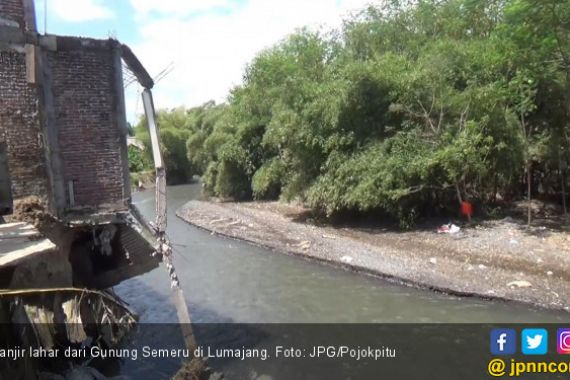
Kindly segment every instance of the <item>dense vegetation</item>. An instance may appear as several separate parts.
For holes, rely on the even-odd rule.
[[[226,105],[209,104],[189,110],[178,109],[160,113],[159,120],[169,176],[183,181],[193,174],[203,174],[205,190],[218,197],[238,199],[299,199],[330,216],[345,211],[367,212],[379,209],[398,218],[405,224],[427,211],[457,205],[457,200],[468,198],[485,207],[500,199],[511,200],[529,196],[552,199],[562,204],[565,196],[565,174],[569,153],[570,95],[570,0],[435,0],[393,1],[367,9],[345,21],[342,30],[325,34],[304,29],[257,56],[245,71],[243,84],[232,90]]]

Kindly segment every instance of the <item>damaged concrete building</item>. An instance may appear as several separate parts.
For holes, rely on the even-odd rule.
[[[160,254],[155,256],[158,234],[157,226],[145,222],[132,206],[127,151],[128,131],[125,110],[123,71],[128,70],[145,89],[145,106],[152,107],[150,92],[154,82],[130,48],[113,39],[101,40],[76,37],[42,35],[37,32],[33,0],[0,0],[0,215],[7,215],[19,207],[25,213],[41,210],[52,221],[39,231],[56,245],[42,253],[42,258],[32,257],[33,248],[22,248],[20,254],[12,255],[0,243],[0,288],[81,286],[101,289],[113,286],[126,279],[148,271],[158,266]],[[11,230],[4,225],[0,233],[0,240],[18,237],[22,225],[14,224]],[[155,161],[160,159],[160,152],[155,152]],[[156,135],[153,140],[158,150]]]
[[[172,248],[166,236],[166,175],[162,158],[151,90],[155,83],[130,48],[114,39],[101,40],[77,37],[42,35],[36,31],[34,0],[0,0],[0,337],[0,349],[18,346],[51,348],[76,344],[109,347],[117,344],[137,318],[114,293],[107,290],[125,280],[150,271],[163,262],[168,272],[185,345],[192,353],[196,346],[187,305],[172,263]],[[127,148],[128,127],[126,122],[123,75],[143,86],[142,100],[148,125],[156,177],[156,214],[153,222],[146,221],[132,203]],[[92,370],[88,366],[57,362],[59,367],[37,360],[14,361],[0,357],[0,379],[35,379],[43,369],[68,376],[70,372]]]

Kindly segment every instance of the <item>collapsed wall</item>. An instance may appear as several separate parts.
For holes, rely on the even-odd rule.
[[[36,32],[33,0],[0,0],[0,224],[7,209],[5,201],[14,199],[15,213],[20,219],[37,226],[40,234],[58,248],[40,250],[36,243],[30,251],[21,230],[30,227],[25,224],[14,224],[10,226],[20,238],[21,250],[8,249],[6,254],[0,249],[0,256],[6,256],[0,264],[0,277],[3,281],[0,297],[10,297],[4,310],[15,310],[25,295],[38,293],[43,303],[33,304],[33,299],[24,300],[24,309],[33,311],[23,319],[34,326],[59,322],[56,314],[63,309],[77,315],[82,302],[62,299],[64,293],[82,294],[114,286],[123,281],[154,269],[162,259],[169,274],[186,347],[193,351],[196,345],[186,304],[171,258],[172,248],[166,234],[166,175],[160,151],[159,137],[151,91],[154,81],[128,47],[113,39],[105,40],[47,35],[40,35]],[[127,147],[127,134],[122,73],[124,66],[144,88],[142,96],[148,123],[156,174],[156,221],[152,224],[146,221],[131,203]],[[195,378],[194,373],[207,373],[194,361],[184,377]],[[97,325],[107,324],[106,311]],[[44,304],[49,293],[55,298]],[[95,292],[100,296],[116,298],[110,295]],[[91,339],[89,344],[99,344],[97,339]],[[30,368],[25,362],[20,368],[26,370]],[[0,359],[0,379],[3,374]],[[36,289],[40,283],[46,288]]]
[[[96,288],[106,288],[157,267],[161,255],[151,256],[157,243],[155,232],[140,215],[131,213],[130,182],[127,145],[127,131],[122,70],[127,66],[147,89],[153,86],[152,79],[129,48],[113,39],[100,40],[88,38],[37,34],[33,0],[0,0],[0,216],[15,210],[20,219],[33,224],[58,246],[61,255],[53,259],[72,266],[74,285]],[[4,276],[11,268],[0,266],[0,274]],[[50,271],[33,276],[50,277]],[[7,281],[12,287],[17,282]],[[46,217],[36,217],[38,212]]]

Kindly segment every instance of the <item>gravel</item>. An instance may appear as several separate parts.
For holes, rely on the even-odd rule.
[[[320,261],[354,271],[383,277],[403,284],[426,288],[451,294],[518,301],[542,307],[570,311],[570,234],[552,227],[528,227],[510,218],[464,227],[457,234],[436,234],[436,226],[427,229],[404,232],[377,227],[360,228],[317,225],[304,217],[306,211],[302,207],[276,202],[221,203],[204,201],[190,201],[176,212],[178,216],[189,223],[217,234],[242,240],[280,252]]]

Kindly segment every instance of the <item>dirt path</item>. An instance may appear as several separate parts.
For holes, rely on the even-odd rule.
[[[284,253],[297,255],[326,262],[352,270],[377,275],[411,285],[462,295],[475,295],[483,297],[513,300],[550,308],[570,311],[570,234],[543,227],[534,228],[530,230],[510,219],[485,223],[479,226],[463,229],[457,235],[438,234],[432,229],[424,231],[400,232],[376,228],[337,228],[329,226],[318,226],[301,221],[304,210],[299,207],[272,202],[260,203],[218,203],[199,201],[191,201],[178,211],[177,215],[189,223],[218,234],[246,241]]]

